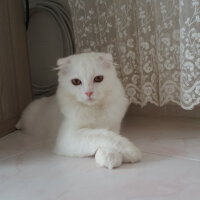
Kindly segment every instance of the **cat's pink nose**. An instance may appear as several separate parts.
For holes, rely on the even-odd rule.
[[[85,92],[85,93],[88,97],[92,97],[90,96],[94,93],[91,91],[89,92]]]

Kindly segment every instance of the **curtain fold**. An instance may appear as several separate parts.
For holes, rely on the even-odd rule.
[[[200,103],[200,6],[200,0],[194,0],[190,1],[186,0],[111,0],[107,1],[103,0],[69,0],[71,11],[75,35],[75,40],[77,52],[100,51],[112,53],[115,61],[118,65],[117,70],[128,95],[130,102],[144,106],[149,102],[161,107],[169,102],[175,102],[183,108],[188,110]]]

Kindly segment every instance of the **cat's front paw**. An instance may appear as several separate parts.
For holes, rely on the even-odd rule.
[[[141,161],[142,157],[142,155],[139,149],[128,139],[124,137],[120,137],[119,139],[118,137],[118,147],[117,145],[118,152],[120,152],[122,154],[123,158],[123,163],[133,163]]]
[[[140,151],[137,147],[132,144],[129,145],[124,149],[122,155],[123,153],[123,162],[126,163],[135,163],[141,161],[142,157],[142,155]]]
[[[118,167],[122,164],[122,154],[113,149],[105,148],[101,147],[103,148],[98,148],[98,149],[95,155],[95,159],[98,164],[102,167],[106,167],[110,169],[112,169]]]
[[[121,147],[119,152],[121,152],[123,156],[123,162],[126,163],[135,163],[141,161],[142,157],[142,153],[141,152],[131,141],[126,138],[123,138],[121,142],[121,146],[119,147]]]

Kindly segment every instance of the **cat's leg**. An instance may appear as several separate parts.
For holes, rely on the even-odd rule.
[[[120,166],[122,162],[138,162],[141,158],[141,154],[137,147],[134,146],[128,139],[121,136],[111,131],[104,129],[81,129],[77,130],[71,131],[67,133],[63,131],[59,134],[56,145],[55,150],[56,153],[64,155],[84,157],[85,156],[91,156],[96,154],[95,158],[98,163],[103,166],[111,168]]]
[[[123,158],[122,154],[114,149],[113,148],[101,147],[96,151],[95,158],[96,162],[102,167],[106,167],[110,169],[117,167],[118,167],[122,164]]]

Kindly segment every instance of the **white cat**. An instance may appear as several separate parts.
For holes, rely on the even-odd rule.
[[[57,154],[82,157],[95,155],[96,162],[101,166],[107,167],[111,169],[119,166],[124,162],[138,162],[141,158],[141,152],[128,139],[119,135],[120,129],[120,125],[128,106],[128,101],[121,83],[117,76],[115,68],[113,64],[113,59],[111,54],[103,53],[84,53],[62,58],[57,61],[58,69],[59,84],[56,95],[51,97],[46,97],[32,102],[24,112],[16,127],[21,129],[28,133],[40,135],[46,138],[56,134],[57,139],[54,150]]]

